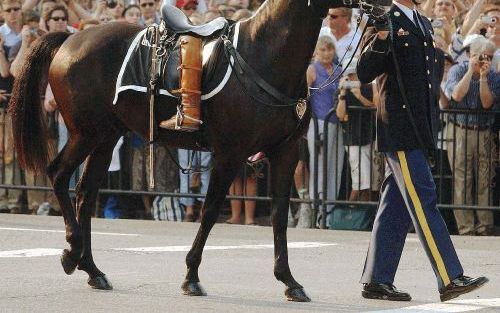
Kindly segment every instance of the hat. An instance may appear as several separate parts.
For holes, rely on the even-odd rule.
[[[464,40],[462,46],[464,48],[470,47],[471,43],[479,38],[484,38],[484,36],[477,34],[470,34],[472,35],[467,35]]]
[[[198,1],[196,0],[177,0],[176,3],[176,7],[181,8],[183,8],[190,4],[192,4],[196,6],[198,5]]]

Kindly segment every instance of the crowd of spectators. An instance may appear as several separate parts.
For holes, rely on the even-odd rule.
[[[443,113],[441,118],[439,151],[446,156],[440,158],[440,181],[449,170],[451,178],[448,187],[451,194],[449,202],[457,206],[499,206],[498,181],[498,147],[500,98],[499,49],[498,41],[500,6],[498,1],[426,0],[419,8],[424,15],[431,20],[435,47],[441,50],[445,58],[445,68],[440,93],[440,107]],[[361,86],[352,69],[346,63],[346,57],[360,52],[351,50],[361,40],[354,31],[356,17],[349,8],[330,9],[325,27],[321,30],[316,57],[311,69],[316,68],[322,58],[323,43],[328,36],[333,40],[332,52],[338,51],[332,65],[343,68],[344,73],[334,97],[334,102],[331,106],[331,91],[320,92],[312,98],[313,111],[322,124],[326,112],[335,108],[338,120],[330,118],[331,128],[342,129],[343,138],[332,132],[329,136],[329,145],[336,142],[347,151],[350,170],[351,193],[343,198],[353,201],[370,199],[370,189],[377,190],[380,185],[380,177],[383,173],[383,164],[373,150],[373,117],[367,109],[378,105],[377,86]],[[464,235],[488,235],[494,233],[494,213],[490,210],[453,210],[458,233]],[[342,162],[343,148],[328,152],[328,162]],[[328,186],[338,187],[338,179],[332,173]],[[339,200],[334,193],[335,188],[329,187],[328,199]],[[324,78],[319,77],[317,81],[311,81],[312,93],[316,84],[321,83]],[[355,219],[366,219],[370,216],[352,215]],[[332,165],[327,171],[342,171]],[[331,224],[339,223],[333,213]],[[321,181],[322,177],[312,177],[311,181],[317,180]],[[318,152],[321,163],[322,153],[321,148]],[[321,96],[325,99],[318,101]]]
[[[499,195],[495,193],[495,173],[498,169],[498,151],[499,117],[488,113],[499,109],[500,84],[499,39],[500,6],[498,0],[426,0],[418,9],[432,22],[435,46],[443,51],[446,60],[442,84],[440,106],[445,113],[440,126],[440,149],[445,151],[445,165],[451,174],[451,202],[457,205],[493,206],[499,204]],[[305,200],[326,193],[328,200],[374,201],[384,176],[384,161],[375,150],[374,111],[378,103],[377,84],[361,85],[356,75],[356,58],[360,51],[355,49],[359,41],[361,48],[370,31],[362,38],[358,27],[359,13],[357,9],[337,8],[329,10],[320,33],[315,53],[305,77],[311,93],[311,107],[318,128],[312,120],[308,132],[301,142],[300,160],[295,175],[294,195]],[[13,81],[24,63],[33,41],[47,32],[62,31],[73,33],[98,25],[116,21],[146,26],[160,22],[160,0],[2,0],[0,35],[0,96],[3,106],[0,110],[0,144],[2,159],[1,181],[6,184],[49,186],[46,176],[35,176],[20,170],[15,158],[10,131],[10,121],[5,109]],[[109,217],[125,216],[116,209],[136,205],[145,207],[138,217],[175,220],[196,221],[203,198],[175,198],[144,196],[135,204],[123,195],[102,196],[97,215]],[[130,133],[116,147],[108,181],[104,188],[147,190],[149,170],[149,148],[145,141]],[[264,0],[164,0],[173,3],[186,14],[193,24],[202,24],[221,16],[236,21],[252,17]],[[206,193],[210,172],[182,174],[164,146],[157,146],[155,150],[155,169],[156,191],[188,193],[195,192]],[[26,192],[0,189],[0,212],[17,212],[26,210],[35,214],[57,214],[58,206],[51,192],[31,190]],[[256,197],[266,186],[265,163],[243,167],[230,189],[230,195]],[[492,234],[494,225],[493,211],[454,210],[459,234]],[[62,119],[57,112],[57,104],[48,85],[43,102],[51,132],[50,139],[59,150],[64,146],[68,135]],[[231,215],[227,223],[256,224],[256,200],[232,200]],[[211,153],[179,150],[172,155],[184,168],[188,165],[206,170],[211,166]],[[313,219],[311,204],[302,204],[290,211],[289,226],[314,227],[318,221]],[[317,92],[318,88],[331,78],[340,76],[339,80]],[[314,155],[318,155],[318,175],[314,174]],[[342,207],[329,204],[326,212],[336,211]],[[353,214],[351,218],[370,219],[374,212],[360,217]],[[82,167],[75,174],[70,187],[74,187]],[[323,158],[328,158],[328,167],[323,170]],[[312,186],[318,181],[318,193],[314,193]],[[173,210],[174,214],[158,213],[163,210]],[[324,123],[329,123],[328,133],[324,133]],[[322,179],[327,181],[327,190],[323,190]],[[327,145],[319,145],[323,139]]]

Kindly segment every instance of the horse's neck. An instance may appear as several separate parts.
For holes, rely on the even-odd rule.
[[[299,96],[301,84],[305,83],[305,73],[313,53],[322,22],[320,17],[316,16],[308,6],[308,0],[267,0],[253,18],[242,24],[242,33],[241,52],[249,62],[263,77],[266,81],[291,97]]]

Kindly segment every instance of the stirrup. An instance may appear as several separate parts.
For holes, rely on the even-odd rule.
[[[179,107],[176,115],[167,120],[161,122],[160,125],[161,128],[169,129],[171,130],[186,131],[190,132],[199,130],[199,125],[203,124],[203,120],[196,119],[184,114]],[[183,124],[184,120],[189,120],[190,123]]]

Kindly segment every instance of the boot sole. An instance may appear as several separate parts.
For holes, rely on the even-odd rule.
[[[476,283],[478,284],[470,285],[471,286],[461,288],[449,293],[450,294],[440,295],[441,302],[443,302],[456,298],[461,295],[464,294],[471,292],[481,287],[489,281],[486,277],[484,280],[481,280]]]
[[[392,297],[387,295],[369,291],[362,290],[362,296],[365,298],[370,299],[374,299],[392,301],[411,301],[411,296],[407,297]]]

